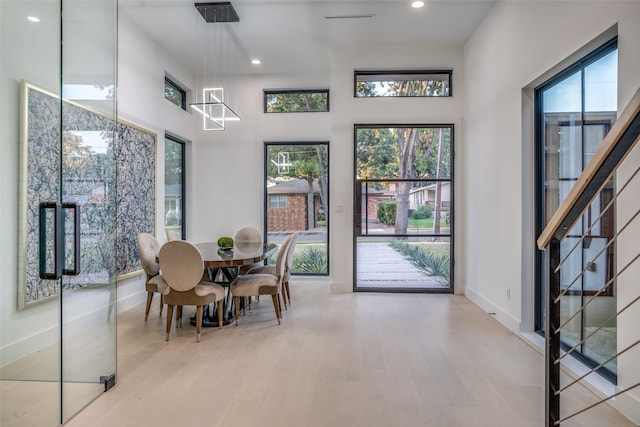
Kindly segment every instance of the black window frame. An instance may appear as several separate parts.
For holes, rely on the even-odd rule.
[[[264,141],[263,176],[263,235],[268,241],[268,214],[269,198],[267,183],[269,176],[268,160],[269,148],[276,146],[310,146],[321,145],[325,147],[327,159],[327,168],[326,172],[327,184],[326,194],[327,200],[327,211],[325,211],[327,264],[326,272],[322,273],[304,273],[292,271],[292,276],[297,276],[304,277],[308,276],[313,277],[330,277],[331,273],[331,255],[330,250],[331,244],[330,225],[330,208],[331,204],[330,177],[330,142],[327,140],[313,141],[315,140],[285,141]],[[265,260],[265,265],[268,261],[269,260]]]
[[[177,106],[186,111],[186,90],[173,80],[169,77],[165,75],[165,99]],[[180,105],[177,104],[170,99],[166,95],[166,87],[170,87],[177,91],[181,94],[181,101]]]
[[[453,68],[444,68],[442,69],[364,69],[354,69],[354,75],[353,86],[354,90],[353,94],[354,98],[366,99],[371,98],[448,98],[453,96]],[[396,75],[426,75],[438,75],[447,76],[448,84],[448,93],[445,95],[431,95],[409,96],[405,95],[397,96],[359,96],[357,86],[359,76],[393,76]],[[392,78],[386,81],[393,81]],[[381,79],[375,81],[385,81]]]
[[[608,54],[618,49],[618,37],[616,36],[597,47],[564,69],[534,88],[534,147],[535,151],[534,158],[534,226],[535,236],[539,236],[546,225],[546,207],[544,203],[545,199],[545,151],[543,137],[545,131],[544,114],[542,110],[544,91],[580,71],[584,72],[587,67],[596,62]],[[534,332],[544,337],[545,333],[544,315],[545,309],[544,293],[545,289],[545,251],[535,250],[534,269]],[[578,351],[573,351],[571,356],[593,369],[600,364]],[[595,371],[613,384],[617,384],[617,374],[605,367],[601,367]],[[562,350],[567,350],[571,347],[561,341]],[[581,95],[583,102],[583,113],[585,95],[583,86]]]
[[[330,111],[330,92],[328,88],[320,88],[316,89],[263,89],[263,111],[265,114],[292,113],[324,113]],[[326,94],[327,101],[326,106],[326,110],[304,111],[268,111],[268,96],[271,95],[302,94],[306,94],[308,93],[321,93]]]
[[[182,150],[181,163],[181,179],[182,183],[181,194],[181,201],[180,205],[181,213],[181,237],[184,241],[186,238],[186,217],[185,213],[186,201],[186,185],[187,187],[186,178],[186,142],[178,137],[168,133],[165,133],[165,145],[167,139],[182,146]],[[165,163],[165,174],[166,172],[166,161]],[[163,211],[163,218],[166,213]]]

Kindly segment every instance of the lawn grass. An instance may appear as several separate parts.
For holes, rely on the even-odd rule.
[[[408,218],[408,227],[412,228],[425,229],[433,229],[434,223],[434,218],[418,219]],[[446,228],[448,230],[449,226],[446,222],[446,218],[442,218],[440,223],[441,227],[441,230]]]

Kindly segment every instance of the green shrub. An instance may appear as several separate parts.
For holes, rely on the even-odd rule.
[[[327,273],[327,265],[328,265],[326,252],[313,246],[305,249],[302,252],[294,254],[292,273]]]
[[[419,269],[434,277],[438,282],[449,285],[450,280],[450,258],[449,254],[439,254],[427,252],[418,246],[413,245],[397,240],[392,240],[389,245],[400,253],[408,258],[411,263]]]
[[[394,201],[383,201],[378,203],[378,207],[377,216],[378,220],[384,224],[392,226],[395,225],[397,203]]]
[[[411,217],[414,219],[424,219],[431,218],[433,214],[433,212],[432,208],[428,205],[421,205],[418,209],[414,210],[414,211]]]

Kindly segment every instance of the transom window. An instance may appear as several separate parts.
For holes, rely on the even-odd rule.
[[[283,113],[306,112],[329,112],[329,89],[320,89],[298,90],[294,89],[292,90],[264,90],[264,113]]]
[[[166,99],[178,106],[184,110],[186,110],[186,91],[179,85],[169,78],[170,77],[165,76],[165,91],[164,89],[165,99]]]
[[[363,98],[376,97],[445,97],[452,96],[452,69],[445,70],[354,70],[354,96]]]

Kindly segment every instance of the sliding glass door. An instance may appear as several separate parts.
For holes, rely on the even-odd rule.
[[[433,292],[453,292],[452,266],[453,260],[453,125],[356,125],[354,130],[355,146],[354,243],[354,291]]]

